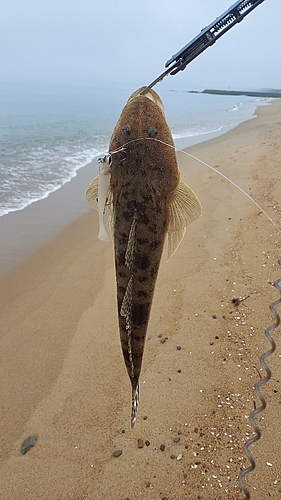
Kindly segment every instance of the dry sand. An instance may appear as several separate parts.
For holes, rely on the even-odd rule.
[[[1,329],[0,352],[1,408],[1,449],[0,500],[103,500],[149,500],[214,499],[241,500],[244,496],[236,479],[241,469],[249,465],[243,453],[244,442],[254,434],[249,421],[249,414],[259,402],[252,386],[266,373],[260,368],[259,356],[270,348],[263,331],[275,322],[268,306],[280,296],[272,283],[281,277],[278,259],[281,255],[280,234],[253,203],[217,174],[184,154],[178,153],[182,177],[194,190],[202,202],[203,216],[188,228],[184,242],[169,263],[161,262],[147,339],[141,381],[141,397],[135,429],[130,429],[130,385],[119,346],[112,245],[97,241],[97,212],[88,211],[1,280]],[[270,106],[258,108],[258,118],[244,123],[223,136],[190,148],[188,152],[208,163],[237,183],[260,204],[280,228],[281,222],[281,101],[277,100]],[[279,499],[281,495],[281,418],[280,328],[272,332],[277,344],[276,352],[267,360],[273,373],[270,382],[261,388],[268,406],[257,419],[263,438],[251,448],[257,467],[245,480],[252,500]],[[20,451],[23,440],[30,435],[37,435],[37,444],[24,456]],[[75,194],[83,198],[86,182]],[[236,298],[246,298],[236,307],[231,300]],[[112,457],[114,450],[123,450],[119,458]],[[138,439],[150,442],[138,449]],[[162,344],[159,334],[168,339]]]

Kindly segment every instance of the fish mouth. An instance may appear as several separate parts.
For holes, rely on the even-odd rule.
[[[154,102],[161,110],[164,114],[165,112],[164,105],[161,99],[157,93],[152,89],[150,89],[144,94],[146,95],[141,95],[142,91],[147,87],[144,86],[134,92],[129,98],[127,102],[129,102],[128,103],[137,98],[141,98],[143,99],[147,98]]]

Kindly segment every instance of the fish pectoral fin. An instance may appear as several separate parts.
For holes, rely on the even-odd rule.
[[[106,200],[104,206],[104,213],[109,215],[109,226],[110,238],[108,235],[106,230],[103,225],[103,218],[104,217],[100,216],[100,227],[99,238],[105,241],[109,241],[113,239],[113,231],[112,226],[113,212],[112,208],[113,204],[113,193],[109,187],[106,194]],[[99,187],[99,176],[96,176],[89,185],[86,190],[86,198],[88,202],[95,210],[99,211],[98,195]]]
[[[87,188],[85,193],[87,202],[96,210],[98,211],[99,210],[98,203],[98,196],[99,176],[96,176],[91,182]],[[105,213],[110,215],[112,216],[113,211],[112,213],[113,194],[110,188],[109,188],[107,192],[107,196],[106,203],[104,209]]]
[[[168,260],[170,259],[177,249],[182,241],[186,231],[186,227],[200,217],[201,213],[201,205],[196,195],[184,182],[180,182],[178,186],[173,200],[170,205],[169,210],[168,242]]]
[[[94,178],[89,185],[86,190],[86,199],[89,204],[95,209],[98,211],[98,176]]]
[[[168,251],[167,262],[169,261],[172,256],[176,251],[180,245],[184,237],[186,232],[186,228],[182,228],[177,231],[171,232],[168,233]]]

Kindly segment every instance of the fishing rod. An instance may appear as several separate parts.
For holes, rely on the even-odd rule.
[[[165,66],[167,69],[142,91],[141,95],[145,95],[148,91],[169,74],[174,75],[185,69],[187,65],[197,57],[205,50],[212,45],[223,35],[235,25],[240,22],[253,10],[265,0],[240,0],[235,3],[211,24],[205,28],[193,39],[178,52],[174,55],[166,62]]]

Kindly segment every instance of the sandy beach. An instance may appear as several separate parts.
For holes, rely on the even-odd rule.
[[[171,260],[162,259],[148,331],[142,371],[140,404],[135,429],[130,428],[130,384],[122,357],[118,331],[113,250],[112,245],[98,241],[97,212],[89,209],[84,198],[85,189],[92,178],[92,166],[88,167],[69,184],[46,199],[14,214],[12,225],[2,218],[3,235],[0,244],[4,259],[0,289],[1,299],[0,367],[1,395],[0,500],[138,500],[180,500],[189,498],[193,500],[242,500],[243,496],[237,478],[242,468],[250,466],[243,450],[244,443],[254,434],[248,417],[254,408],[261,406],[253,387],[265,373],[260,364],[260,356],[271,347],[263,332],[275,321],[268,306],[280,297],[273,283],[281,277],[281,267],[277,264],[281,254],[280,234],[254,203],[219,175],[181,151],[178,156],[182,179],[195,191],[202,204],[203,216],[188,228],[184,241]],[[281,226],[281,99],[268,106],[258,107],[256,118],[243,123],[225,135],[189,148],[186,152],[209,164],[243,188],[267,213],[277,226]],[[263,438],[251,448],[257,468],[244,479],[253,500],[279,499],[281,495],[281,435],[280,424],[281,400],[280,369],[281,349],[280,328],[271,332],[277,344],[276,352],[266,360],[272,372],[272,379],[261,388],[268,407],[256,418]],[[22,443],[27,436],[37,436],[36,445],[24,455],[20,452]],[[61,216],[55,231],[47,225],[52,211]],[[37,233],[38,217],[42,217],[41,236]],[[70,224],[70,210],[75,210],[76,220]],[[9,238],[19,242],[10,249]],[[123,450],[119,457],[112,456],[116,450]],[[139,438],[145,446],[138,447]]]

